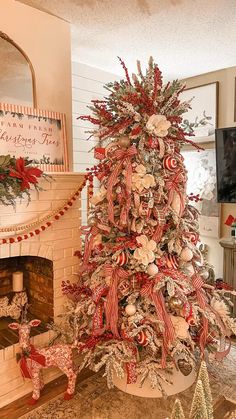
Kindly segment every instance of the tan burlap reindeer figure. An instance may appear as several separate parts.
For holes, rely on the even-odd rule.
[[[37,327],[42,321],[35,319],[28,322],[24,319],[21,324],[17,323],[10,323],[8,327],[14,330],[18,330],[19,338],[19,344],[22,351],[21,355],[20,364],[21,372],[24,378],[28,378],[32,379],[33,389],[32,397],[29,401],[29,404],[35,404],[40,396],[40,392],[44,385],[41,370],[48,367],[57,367],[67,375],[68,379],[68,384],[67,389],[64,395],[64,399],[68,400],[72,398],[75,388],[77,373],[74,366],[72,350],[76,345],[62,344],[55,344],[48,347],[37,349],[30,343],[30,333],[31,327]]]

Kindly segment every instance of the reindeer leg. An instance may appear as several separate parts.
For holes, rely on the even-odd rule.
[[[40,370],[38,369],[36,369],[32,371],[32,378],[33,390],[32,397],[28,402],[28,404],[32,405],[36,404],[40,396],[40,386],[41,382],[40,377]]]
[[[75,386],[76,382],[77,374],[74,370],[73,365],[72,367],[71,364],[69,366],[65,366],[61,367],[60,365],[60,368],[66,375],[68,379],[68,382],[67,389],[64,395],[64,399],[66,400],[70,400],[73,396],[75,390]]]

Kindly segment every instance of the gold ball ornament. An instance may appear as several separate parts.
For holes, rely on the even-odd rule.
[[[183,249],[180,254],[180,259],[185,262],[189,262],[193,257],[193,253],[191,249],[187,247],[183,248]]]
[[[131,304],[129,304],[125,307],[125,311],[128,316],[132,316],[136,313],[136,309],[137,310],[135,305]]]
[[[148,265],[147,270],[147,274],[150,276],[155,276],[158,272],[159,270],[156,264],[154,263],[152,263]]]
[[[121,136],[123,137],[120,137],[118,142],[120,147],[123,148],[128,148],[130,146],[130,142],[131,142],[129,137],[125,136]]]
[[[170,306],[173,310],[180,309],[183,307],[183,303],[182,300],[178,299],[180,298],[175,297],[171,297],[169,301],[169,304]]]

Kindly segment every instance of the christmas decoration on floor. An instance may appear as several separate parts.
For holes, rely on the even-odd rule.
[[[41,170],[36,167],[32,166],[30,160],[22,157],[18,158],[12,157],[9,155],[0,155],[0,203],[4,205],[11,205],[15,206],[17,198],[23,198],[26,194],[30,198],[29,190],[31,189],[31,185],[35,185],[34,186],[37,191],[38,185],[38,179],[43,176],[45,176]]]
[[[93,100],[91,108],[95,116],[80,116],[82,120],[88,121],[98,126],[89,133],[99,139],[99,147],[95,148],[95,156],[101,162],[89,172],[89,176],[96,176],[100,182],[99,192],[91,197],[91,208],[87,226],[81,229],[85,237],[83,252],[76,252],[81,261],[78,284],[63,282],[63,290],[72,302],[68,314],[73,320],[81,352],[85,354],[81,368],[88,366],[96,372],[104,365],[108,386],[112,387],[115,373],[121,380],[125,375],[127,384],[136,384],[139,377],[144,386],[147,380],[152,388],[164,393],[163,385],[168,382],[178,392],[178,384],[171,381],[171,371],[181,371],[183,377],[188,377],[195,368],[197,355],[203,356],[208,352],[219,360],[228,354],[231,345],[225,346],[225,338],[236,332],[236,322],[229,314],[230,299],[226,296],[231,290],[218,289],[206,283],[208,269],[197,246],[199,239],[198,211],[189,202],[194,198],[186,196],[187,175],[180,150],[183,145],[190,143],[199,149],[194,142],[186,138],[181,124],[183,115],[191,105],[187,102],[180,102],[179,95],[184,88],[178,80],[163,85],[161,72],[151,58],[145,75],[138,62],[138,75],[129,76],[126,65],[121,61],[127,79],[106,85],[109,95],[103,100]]]
[[[186,416],[192,419],[213,419],[213,403],[208,373],[206,363],[202,361],[199,369],[197,381],[194,393],[191,407],[190,411],[190,415]],[[185,419],[185,417],[181,403],[179,399],[176,399],[172,410],[171,419]]]
[[[44,384],[41,370],[44,368],[53,367],[58,367],[68,378],[68,385],[64,397],[65,400],[69,400],[73,397],[76,382],[77,372],[73,362],[73,348],[77,345],[55,344],[48,347],[38,349],[30,343],[30,331],[32,327],[37,327],[41,322],[40,320],[36,319],[29,321],[26,320],[26,309],[21,313],[23,314],[21,323],[11,323],[7,326],[13,330],[18,330],[19,336],[19,344],[22,351],[18,358],[21,373],[24,378],[28,378],[32,380],[33,388],[32,398],[27,402],[32,405],[35,404],[40,397],[40,392],[43,388]]]

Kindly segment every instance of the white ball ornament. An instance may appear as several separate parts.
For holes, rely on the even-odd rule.
[[[191,249],[187,247],[183,248],[183,249],[180,254],[180,259],[183,261],[187,262],[191,260],[192,260],[193,256],[193,253]]]
[[[158,272],[159,270],[156,264],[152,263],[148,265],[147,270],[147,274],[150,276],[155,276]]]
[[[125,308],[125,311],[128,316],[133,316],[136,312],[136,306],[132,304],[128,304]]]
[[[206,280],[209,278],[209,272],[206,270],[205,270],[200,273],[200,274],[203,279]]]
[[[193,265],[190,263],[186,263],[184,267],[187,274],[187,275],[191,276],[190,277],[194,275],[195,271]]]

